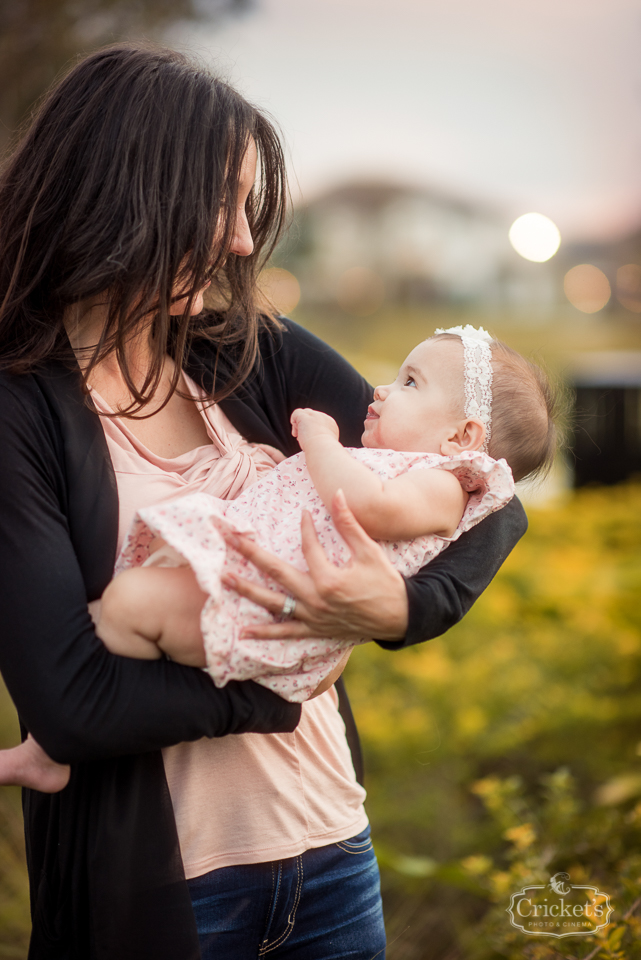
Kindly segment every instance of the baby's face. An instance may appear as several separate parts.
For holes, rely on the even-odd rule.
[[[365,447],[441,454],[443,445],[464,417],[463,356],[463,343],[451,340],[427,340],[417,346],[406,359],[393,383],[377,387],[365,421],[362,442]]]

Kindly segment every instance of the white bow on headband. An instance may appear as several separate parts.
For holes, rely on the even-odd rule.
[[[479,419],[484,424],[486,433],[482,451],[487,452],[491,435],[492,413],[492,387],[493,373],[492,368],[491,335],[481,327],[478,329],[468,324],[464,327],[459,325],[446,329],[437,329],[434,335],[447,334],[459,336],[463,344],[464,354],[465,416]]]

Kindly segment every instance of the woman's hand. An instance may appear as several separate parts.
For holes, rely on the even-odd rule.
[[[386,640],[403,638],[407,628],[408,604],[404,580],[388,561],[379,545],[368,537],[349,510],[343,494],[339,489],[332,502],[332,515],[336,528],[351,551],[351,559],[344,567],[337,567],[329,562],[317,537],[311,517],[307,512],[303,514],[301,527],[303,552],[310,573],[303,573],[244,537],[235,535],[227,538],[233,546],[264,573],[283,587],[285,593],[278,593],[236,577],[225,577],[225,584],[277,616],[281,615],[286,596],[291,595],[296,601],[294,619],[243,631],[243,637],[276,639],[287,638],[332,637],[355,640],[370,637]]]

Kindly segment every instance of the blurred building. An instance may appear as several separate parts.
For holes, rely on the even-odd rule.
[[[575,356],[568,372],[576,392],[572,446],[575,486],[582,486],[591,482],[610,484],[619,482],[641,474],[641,351],[603,351]]]
[[[632,314],[641,314],[641,230],[626,237],[612,241],[601,243],[570,244],[562,247],[557,258],[559,272],[563,274],[579,265],[592,267],[592,279],[585,270],[585,281],[587,288],[599,282],[603,292],[599,299],[606,302],[597,308],[608,313],[626,311]],[[581,302],[581,295],[579,290],[579,301],[575,303],[571,293],[569,297],[570,301],[581,310],[588,313],[596,312],[597,300],[590,308],[591,290],[586,288],[584,298],[587,309]]]
[[[508,241],[509,220],[493,210],[437,192],[386,182],[351,182],[335,188],[296,211],[295,221],[279,261],[296,275],[301,285],[304,303],[337,302],[349,312],[368,314],[383,302],[418,304],[435,301],[529,308],[552,306],[558,302],[558,272],[548,264],[526,262],[514,252]]]

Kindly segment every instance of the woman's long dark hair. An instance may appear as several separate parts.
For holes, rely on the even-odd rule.
[[[0,177],[0,367],[20,374],[36,369],[51,357],[70,353],[63,320],[71,307],[104,297],[109,306],[108,323],[83,372],[86,379],[98,361],[114,350],[134,401],[125,413],[140,413],[159,385],[168,348],[176,361],[174,389],[192,336],[205,336],[221,344],[236,342],[237,367],[220,396],[228,394],[245,379],[255,363],[260,324],[274,322],[259,312],[255,294],[257,271],[273,249],[285,217],[285,171],[280,141],[270,122],[231,87],[173,50],[145,45],[117,45],[84,58],[50,91]],[[243,160],[250,137],[257,143],[260,177],[247,202],[247,215],[255,246],[253,255],[241,258],[229,252],[234,233],[237,193]],[[126,343],[134,331],[152,322],[153,363],[143,384],[137,386],[127,365]],[[189,312],[194,298],[210,276],[222,307],[194,319]],[[181,317],[171,317],[172,289],[183,278],[188,301]]]

